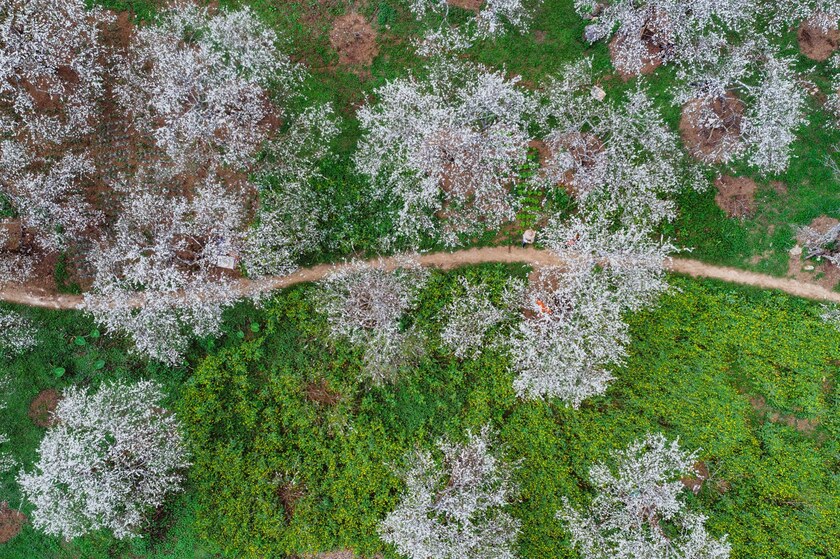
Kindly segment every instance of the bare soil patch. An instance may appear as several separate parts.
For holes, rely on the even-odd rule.
[[[788,192],[788,186],[784,182],[778,181],[770,181],[769,186],[772,187],[775,192],[779,195],[786,195]]]
[[[758,186],[753,180],[746,177],[736,177],[726,175],[718,177],[715,181],[714,184],[718,192],[715,197],[715,202],[726,214],[729,218],[745,218],[753,215],[755,211],[755,196]]]
[[[693,475],[688,475],[681,478],[681,481],[684,486],[695,494],[698,494],[701,489],[704,482],[709,479],[710,475],[708,467],[705,462],[699,461],[693,465]]]
[[[550,158],[551,152],[547,145],[542,140],[536,139],[532,139],[528,144],[528,148],[536,151],[537,152],[539,164],[541,168],[546,166],[548,159]]]
[[[784,424],[789,426],[804,434],[813,434],[820,422],[818,418],[810,419],[798,418],[792,415],[781,413],[768,406],[763,396],[752,396],[749,400],[752,408],[767,421],[779,424]]]
[[[305,495],[305,486],[292,482],[286,482],[279,486],[275,492],[284,510],[284,515],[287,522],[291,521],[295,511],[296,502]]]
[[[814,219],[808,226],[822,234],[827,233],[831,229],[840,223],[840,220],[825,215],[821,215]],[[796,237],[801,242],[805,242],[804,238]]]
[[[799,46],[801,53],[811,60],[820,61],[826,61],[840,46],[840,28],[834,28],[826,31],[811,21],[805,20],[800,24],[797,35]]]
[[[27,520],[26,516],[22,513],[9,507],[7,501],[0,503],[0,544],[6,543],[16,536],[20,532]]]
[[[688,102],[683,108],[679,128],[682,139],[692,156],[697,159],[709,163],[720,163],[725,160],[726,154],[735,150],[740,143],[741,126],[744,109],[743,105],[734,94],[730,93],[725,96],[710,101],[697,99]],[[708,110],[716,116],[717,124],[710,125],[703,116]]]
[[[58,404],[61,399],[61,395],[55,389],[48,389],[40,392],[30,405],[28,415],[35,425],[45,428],[53,426],[56,421],[53,415]]]
[[[478,12],[484,4],[486,0],[447,0],[447,3],[451,6],[457,7],[466,10],[474,11]]]
[[[16,251],[20,248],[22,237],[22,227],[20,219],[2,219],[0,222],[0,251]]]
[[[537,44],[543,44],[545,41],[547,37],[547,33],[545,31],[541,30],[533,30],[534,39]]]
[[[342,16],[336,19],[330,35],[330,43],[339,55],[339,64],[353,66],[369,66],[380,50],[376,40],[377,33],[362,15],[353,13]]]
[[[308,383],[305,389],[306,397],[311,401],[320,404],[330,406],[337,404],[341,398],[341,393],[338,392],[331,389],[326,379],[323,379],[319,382],[314,382]]]

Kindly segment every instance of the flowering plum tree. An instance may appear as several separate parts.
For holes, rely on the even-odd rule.
[[[95,172],[93,164],[87,155],[68,152],[55,161],[34,156],[23,144],[10,140],[0,142],[0,192],[9,202],[20,218],[22,226],[37,233],[36,241],[43,249],[52,250],[63,248],[67,238],[78,236],[87,228],[97,223],[102,217],[84,198],[82,183]]]
[[[604,393],[613,377],[606,366],[621,364],[626,353],[625,347],[629,340],[626,323],[622,320],[620,303],[612,294],[605,275],[581,269],[542,268],[540,282],[532,285],[526,297],[526,318],[520,323],[508,342],[514,370],[519,374],[514,381],[514,388],[518,396],[525,398],[555,397],[575,408],[591,396]]]
[[[132,115],[137,128],[153,137],[158,145],[181,167],[191,163],[202,166],[207,159],[217,159],[226,164],[242,167],[267,136],[275,107],[270,104],[265,89],[269,81],[288,93],[301,76],[295,66],[276,49],[277,35],[262,24],[247,7],[235,12],[222,11],[212,16],[207,9],[188,4],[179,4],[162,14],[156,24],[140,29],[128,59],[120,72],[122,82],[116,91],[123,108]]]
[[[420,50],[421,54],[430,54],[441,51],[463,50],[477,40],[497,37],[505,33],[505,22],[522,33],[528,30],[533,11],[542,0],[485,0],[476,15],[469,23],[459,28],[449,22],[450,5],[454,3],[446,0],[408,0],[409,7],[418,20],[437,19],[443,21],[436,28],[427,33]]]
[[[622,364],[629,339],[623,313],[637,310],[654,302],[659,294],[667,289],[663,265],[673,247],[669,242],[652,240],[649,226],[626,224],[616,229],[602,216],[583,215],[564,222],[557,218],[551,220],[542,233],[545,245],[565,262],[564,268],[543,268],[539,281],[533,283],[526,298],[526,316],[508,342],[517,377],[513,385],[519,396],[525,398],[555,397],[576,408],[587,398],[605,392],[613,376],[606,367]]]
[[[696,453],[686,453],[679,448],[677,440],[670,443],[660,434],[653,434],[633,443],[627,449],[613,453],[613,465],[597,464],[590,469],[590,482],[598,492],[586,512],[578,512],[564,497],[564,506],[557,516],[563,521],[571,535],[573,546],[587,559],[727,559],[731,548],[724,537],[716,540],[705,531],[705,516],[687,510],[685,503],[678,498],[685,488],[679,477],[691,471],[696,458]]]
[[[316,296],[316,305],[327,317],[333,336],[364,347],[365,353],[366,375],[376,383],[393,379],[401,365],[421,351],[416,332],[401,329],[400,321],[407,310],[412,306],[417,295],[426,281],[427,273],[416,261],[405,259],[393,273],[381,266],[377,267],[360,262],[334,272],[321,282],[321,288]]]
[[[379,532],[384,542],[394,545],[399,553],[411,559],[513,559],[515,555],[514,545],[520,529],[520,522],[502,510],[512,497],[515,487],[511,479],[511,471],[498,453],[493,451],[489,427],[484,427],[478,435],[468,432],[466,443],[439,442],[438,446],[443,455],[442,467],[428,451],[419,450],[409,457],[408,466],[403,476],[406,491],[399,505],[380,523]]]
[[[616,227],[612,226],[605,216],[594,212],[579,215],[564,221],[558,217],[552,218],[541,233],[542,241],[547,248],[565,262],[568,268],[601,273],[609,280],[612,292],[625,310],[637,311],[655,302],[660,295],[669,289],[665,274],[665,265],[671,254],[678,250],[668,239],[655,239],[651,226],[647,224],[626,223]]]
[[[421,235],[439,232],[447,245],[458,244],[458,234],[493,228],[514,216],[514,206],[509,191],[517,171],[526,161],[529,136],[526,127],[526,114],[530,106],[529,96],[515,88],[518,78],[507,80],[503,74],[463,61],[441,59],[430,64],[428,79],[409,77],[390,82],[377,91],[378,104],[364,107],[357,113],[364,133],[356,158],[358,170],[374,179],[377,197],[395,200],[394,221],[395,233],[384,240],[388,245],[400,237],[417,244]],[[442,231],[437,231],[434,214],[444,222]]]
[[[804,227],[800,229],[800,235],[804,240],[807,258],[812,258],[825,259],[836,266],[840,266],[840,224],[831,227],[826,230],[819,230],[809,226]]]
[[[595,22],[586,27],[585,37],[590,43],[615,35],[611,48],[614,66],[623,74],[635,75],[664,63],[679,61],[682,56],[697,49],[694,42],[703,35],[725,29],[738,32],[750,20],[755,8],[750,0],[620,0],[604,4],[588,0],[575,0],[575,7],[580,14],[588,18],[595,14]]]
[[[5,0],[0,7],[0,104],[7,103],[32,141],[55,143],[89,132],[92,128],[91,118],[94,112],[95,102],[102,92],[103,68],[101,62],[103,51],[100,41],[100,27],[112,18],[99,8],[87,9],[83,0]]]
[[[837,28],[840,21],[840,4],[835,0],[780,0],[772,5],[765,6],[764,8],[769,18],[768,22],[770,29],[778,33],[786,31],[792,24],[807,21],[810,26],[820,29],[825,32]]]
[[[28,319],[16,312],[0,310],[0,356],[8,357],[18,355],[33,347],[37,344],[36,329]]]
[[[804,115],[807,99],[806,92],[797,82],[793,67],[795,62],[794,58],[781,58],[764,40],[748,41],[735,47],[720,44],[697,57],[694,63],[683,65],[677,72],[681,85],[674,89],[675,102],[683,106],[683,121],[680,125],[692,155],[703,161],[713,163],[728,163],[742,157],[762,173],[781,173],[787,168],[791,155],[791,145],[799,128],[807,122]]]
[[[513,318],[515,308],[521,301],[525,286],[523,282],[510,279],[504,288],[498,301],[493,301],[493,292],[486,283],[474,284],[464,278],[460,278],[460,287],[453,300],[441,313],[447,319],[441,333],[442,343],[452,350],[455,356],[462,359],[469,356],[477,357],[485,345],[485,339],[488,331],[498,324]]]
[[[167,363],[174,363],[180,360],[192,334],[199,336],[217,334],[222,310],[236,299],[238,294],[218,268],[220,258],[236,253],[241,242],[245,211],[241,200],[211,177],[206,178],[190,197],[165,195],[154,190],[166,185],[153,171],[141,174],[125,187],[126,203],[110,237],[103,241],[91,256],[96,272],[91,290],[85,294],[85,309],[110,330],[121,330],[130,333],[139,351]]]
[[[251,276],[288,274],[296,269],[296,259],[302,254],[316,247],[322,236],[318,228],[318,201],[311,186],[313,181],[320,176],[317,163],[327,157],[329,143],[338,133],[337,121],[330,106],[323,105],[309,108],[295,116],[286,132],[268,143],[264,160],[257,180],[260,190],[260,209],[257,223],[248,233],[243,248],[243,265]]]
[[[544,139],[549,151],[545,179],[552,183],[559,182],[571,190],[583,208],[597,208],[599,213],[634,220],[642,218],[655,223],[674,216],[674,203],[668,198],[685,187],[702,188],[705,183],[697,168],[687,165],[676,134],[671,131],[645,91],[640,88],[630,92],[621,102],[604,102],[596,100],[590,93],[593,83],[590,58],[565,67],[560,78],[550,79],[544,88],[538,114],[545,132]]]
[[[160,386],[147,380],[134,384],[116,383],[102,386],[94,393],[74,387],[67,388],[55,412],[57,423],[49,428],[38,449],[39,458],[33,471],[20,473],[18,481],[25,496],[35,506],[32,516],[33,525],[48,534],[71,539],[99,529],[109,529],[120,539],[136,536],[147,513],[162,504],[167,495],[180,489],[184,469],[189,465],[185,446],[176,416],[159,405],[164,395]]]
[[[840,309],[836,306],[832,306],[824,305],[823,308],[823,313],[821,316],[824,322],[834,327],[840,332]]]

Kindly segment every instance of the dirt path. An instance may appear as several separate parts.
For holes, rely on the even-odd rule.
[[[670,271],[695,277],[717,279],[733,283],[781,291],[796,296],[816,300],[840,303],[840,293],[831,291],[821,286],[792,279],[780,278],[732,268],[712,265],[695,260],[678,258],[670,261],[667,266]],[[561,260],[549,252],[530,248],[508,247],[488,247],[463,250],[449,253],[443,252],[422,254],[418,257],[422,265],[444,269],[451,269],[466,265],[495,262],[502,263],[526,263],[536,267],[562,264]],[[30,289],[8,286],[0,291],[0,300],[13,303],[52,309],[76,309],[83,307],[83,298],[78,295],[55,294],[39,289]],[[333,270],[347,264],[325,264],[302,269],[287,276],[271,277],[259,280],[241,280],[241,292],[245,295],[278,289],[301,283],[317,281]],[[388,269],[398,266],[396,258],[383,258],[376,260]]]

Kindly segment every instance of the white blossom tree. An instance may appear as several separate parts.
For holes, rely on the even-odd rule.
[[[828,98],[827,107],[837,116],[837,120],[834,122],[840,123],[840,72],[837,72],[832,82],[831,86],[832,90]],[[831,66],[835,71],[840,70],[840,52],[832,57],[831,62]]]
[[[622,305],[612,293],[606,275],[582,269],[542,268],[540,272],[543,281],[531,286],[525,301],[526,317],[510,337],[508,345],[516,376],[513,386],[518,396],[529,399],[554,397],[575,408],[588,398],[605,392],[613,377],[608,367],[622,364],[626,353],[625,347],[629,341],[626,324],[622,318]]]
[[[460,234],[495,228],[515,215],[513,200],[509,193],[517,172],[526,161],[529,138],[526,117],[531,104],[528,96],[516,88],[517,78],[507,80],[503,72],[493,72],[483,67],[459,60],[439,59],[430,64],[427,78],[410,77],[392,81],[376,91],[380,103],[363,107],[358,113],[363,133],[356,159],[358,170],[373,179],[376,197],[394,201],[394,234],[383,240],[387,244],[401,237],[416,245],[423,234],[439,234],[447,245],[457,245]],[[435,217],[444,224],[437,226]]]
[[[129,332],[140,352],[167,363],[179,363],[192,337],[218,334],[222,311],[240,296],[232,282],[219,268],[221,258],[237,254],[245,226],[245,209],[239,196],[217,182],[212,175],[204,179],[190,196],[161,193],[158,189],[166,186],[165,179],[150,171],[135,177],[125,188],[126,202],[112,233],[91,255],[96,272],[91,290],[85,294],[85,309],[110,330]]]
[[[463,50],[469,47],[477,40],[494,38],[503,35],[506,30],[506,24],[523,33],[527,31],[535,9],[539,6],[541,0],[485,0],[474,17],[466,25],[456,26],[449,21],[450,6],[454,3],[446,0],[408,0],[409,7],[419,21],[436,20],[432,29],[427,32],[420,46],[420,55],[426,55]]]
[[[128,60],[120,69],[121,85],[115,90],[123,108],[133,117],[136,128],[153,137],[158,146],[181,167],[202,166],[208,159],[243,168],[271,130],[271,118],[281,116],[280,109],[270,103],[266,88],[273,83],[288,95],[302,74],[277,48],[278,37],[246,7],[237,11],[220,11],[213,15],[205,8],[184,3],[176,5],[161,15],[156,23],[139,29]]]
[[[835,306],[823,305],[823,312],[821,315],[822,320],[826,323],[834,327],[840,332],[840,307]]]
[[[614,66],[623,74],[638,75],[644,68],[680,60],[683,56],[696,50],[695,42],[704,35],[724,30],[740,32],[746,23],[750,23],[755,10],[754,3],[748,0],[619,0],[605,4],[591,0],[575,0],[575,7],[582,16],[591,17],[595,13],[594,22],[585,29],[585,39],[592,42],[614,36],[611,48]]]
[[[840,4],[835,0],[780,0],[771,4],[763,7],[769,18],[768,24],[770,29],[777,33],[781,33],[787,30],[791,25],[806,21],[812,26],[826,32],[837,28],[840,21]]]
[[[706,184],[699,169],[686,162],[677,136],[667,125],[645,90],[640,87],[628,93],[625,98],[614,101],[598,101],[589,93],[594,84],[589,58],[565,67],[558,78],[551,78],[543,88],[538,115],[544,131],[544,141],[549,151],[544,179],[551,183],[560,183],[573,192],[580,206],[586,209],[596,209],[600,213],[632,220],[645,219],[653,223],[673,218],[675,209],[671,196],[685,188],[701,189]]]
[[[309,108],[296,116],[285,133],[269,142],[266,157],[262,163],[257,182],[260,190],[260,208],[257,224],[249,230],[243,248],[243,265],[251,276],[282,275],[292,273],[297,267],[295,261],[299,256],[317,247],[322,235],[319,229],[319,206],[312,187],[313,181],[320,176],[317,163],[329,156],[329,144],[338,133],[338,124],[331,107],[323,105]]]
[[[840,266],[840,223],[825,230],[819,230],[809,226],[802,227],[799,232],[799,236],[804,239],[804,246],[806,250],[806,257],[810,258],[825,259],[836,266]]]
[[[720,43],[699,54],[693,63],[682,66],[677,73],[679,84],[674,90],[675,102],[683,106],[683,123],[696,135],[689,138],[689,149],[696,158],[709,163],[727,163],[743,158],[763,174],[782,173],[787,167],[791,157],[791,145],[799,128],[807,123],[804,113],[807,101],[807,93],[797,82],[793,58],[783,58],[762,39],[733,46]]]
[[[579,512],[564,497],[564,507],[557,515],[571,534],[573,545],[585,559],[724,559],[729,557],[730,547],[725,538],[715,539],[706,532],[704,515],[689,511],[679,496],[686,489],[679,477],[691,471],[698,454],[681,451],[677,440],[669,443],[662,434],[653,434],[633,443],[626,449],[612,453],[612,464],[597,464],[590,469],[590,482],[597,492],[587,510]]]
[[[88,228],[101,221],[102,214],[94,209],[84,196],[84,184],[95,172],[93,163],[86,154],[64,153],[60,158],[53,160],[36,156],[23,144],[10,140],[0,141],[0,192],[9,202],[19,216],[22,226],[37,233],[36,240],[39,246],[47,250],[56,250],[64,247],[68,238],[78,237]]]
[[[441,315],[446,320],[441,333],[441,338],[445,346],[452,350],[455,356],[461,359],[479,356],[486,343],[487,332],[498,324],[513,318],[516,308],[521,301],[525,286],[523,282],[516,280],[509,280],[502,290],[497,302],[493,300],[493,291],[486,283],[473,283],[463,278],[459,278],[459,286],[454,298],[443,310]]]
[[[327,317],[332,336],[337,339],[344,339],[364,348],[365,375],[377,383],[394,379],[401,365],[410,361],[422,351],[417,331],[403,329],[400,323],[404,315],[413,305],[428,276],[415,260],[404,259],[396,270],[390,272],[383,266],[372,266],[363,262],[358,262],[338,270],[328,276],[322,281],[315,300],[316,306]]]
[[[511,477],[512,471],[498,451],[494,451],[489,427],[484,427],[479,434],[467,433],[467,442],[459,443],[443,440],[437,445],[443,455],[442,465],[428,451],[418,450],[408,458],[408,466],[403,474],[406,490],[400,503],[379,525],[380,537],[387,543],[394,545],[400,554],[411,559],[512,559],[516,557],[514,546],[520,530],[520,522],[503,510],[513,497],[516,489]]]
[[[552,252],[565,262],[567,268],[601,273],[609,280],[612,292],[625,310],[637,311],[654,303],[669,287],[665,273],[665,266],[673,253],[679,249],[667,239],[655,237],[650,224],[625,223],[614,227],[602,214],[586,213],[564,220],[559,217],[552,218],[541,233],[542,243]]]
[[[103,92],[102,44],[100,40],[100,27],[113,19],[99,8],[87,9],[83,0],[5,0],[0,6],[0,103],[10,103],[13,113],[34,143],[58,143],[91,131],[96,100]]]
[[[0,310],[0,356],[10,357],[21,354],[37,345],[37,331],[33,324],[25,317],[14,311],[10,311]]]
[[[108,529],[119,539],[137,536],[149,512],[162,505],[167,495],[180,490],[185,468],[189,465],[185,445],[176,416],[160,406],[164,395],[159,385],[149,381],[142,381],[135,384],[116,383],[102,386],[94,393],[75,387],[67,388],[55,411],[57,423],[49,428],[38,449],[38,460],[31,472],[23,472],[17,477],[23,494],[34,506],[31,518],[34,526],[48,534],[71,539],[95,530]]]
[[[605,392],[613,377],[608,367],[623,364],[629,338],[624,313],[638,310],[654,303],[659,295],[668,289],[663,266],[674,248],[667,240],[654,240],[648,225],[623,224],[613,228],[604,215],[584,215],[565,220],[553,218],[542,232],[543,243],[564,262],[563,268],[544,268],[540,270],[540,280],[532,284],[526,298],[526,316],[508,342],[514,369],[518,374],[513,386],[519,396],[525,398],[555,397],[576,409],[587,398]]]

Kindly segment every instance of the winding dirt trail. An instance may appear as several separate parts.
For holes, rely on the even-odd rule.
[[[792,279],[780,278],[728,267],[717,266],[690,259],[676,258],[667,263],[667,268],[673,272],[699,278],[711,278],[733,283],[780,291],[799,297],[815,300],[840,303],[840,293],[831,291],[821,286]],[[537,267],[548,265],[561,265],[562,261],[549,252],[532,248],[506,247],[484,247],[451,252],[424,253],[418,257],[422,265],[443,269],[450,269],[468,265],[484,263],[525,263]],[[29,289],[21,287],[9,286],[0,290],[0,301],[52,309],[77,309],[83,307],[83,297],[79,295],[55,294],[42,289]],[[347,266],[346,263],[319,265],[301,269],[292,274],[255,280],[240,280],[242,296],[283,288],[300,283],[317,281],[336,269]],[[398,267],[398,258],[390,257],[372,260],[389,269]]]

